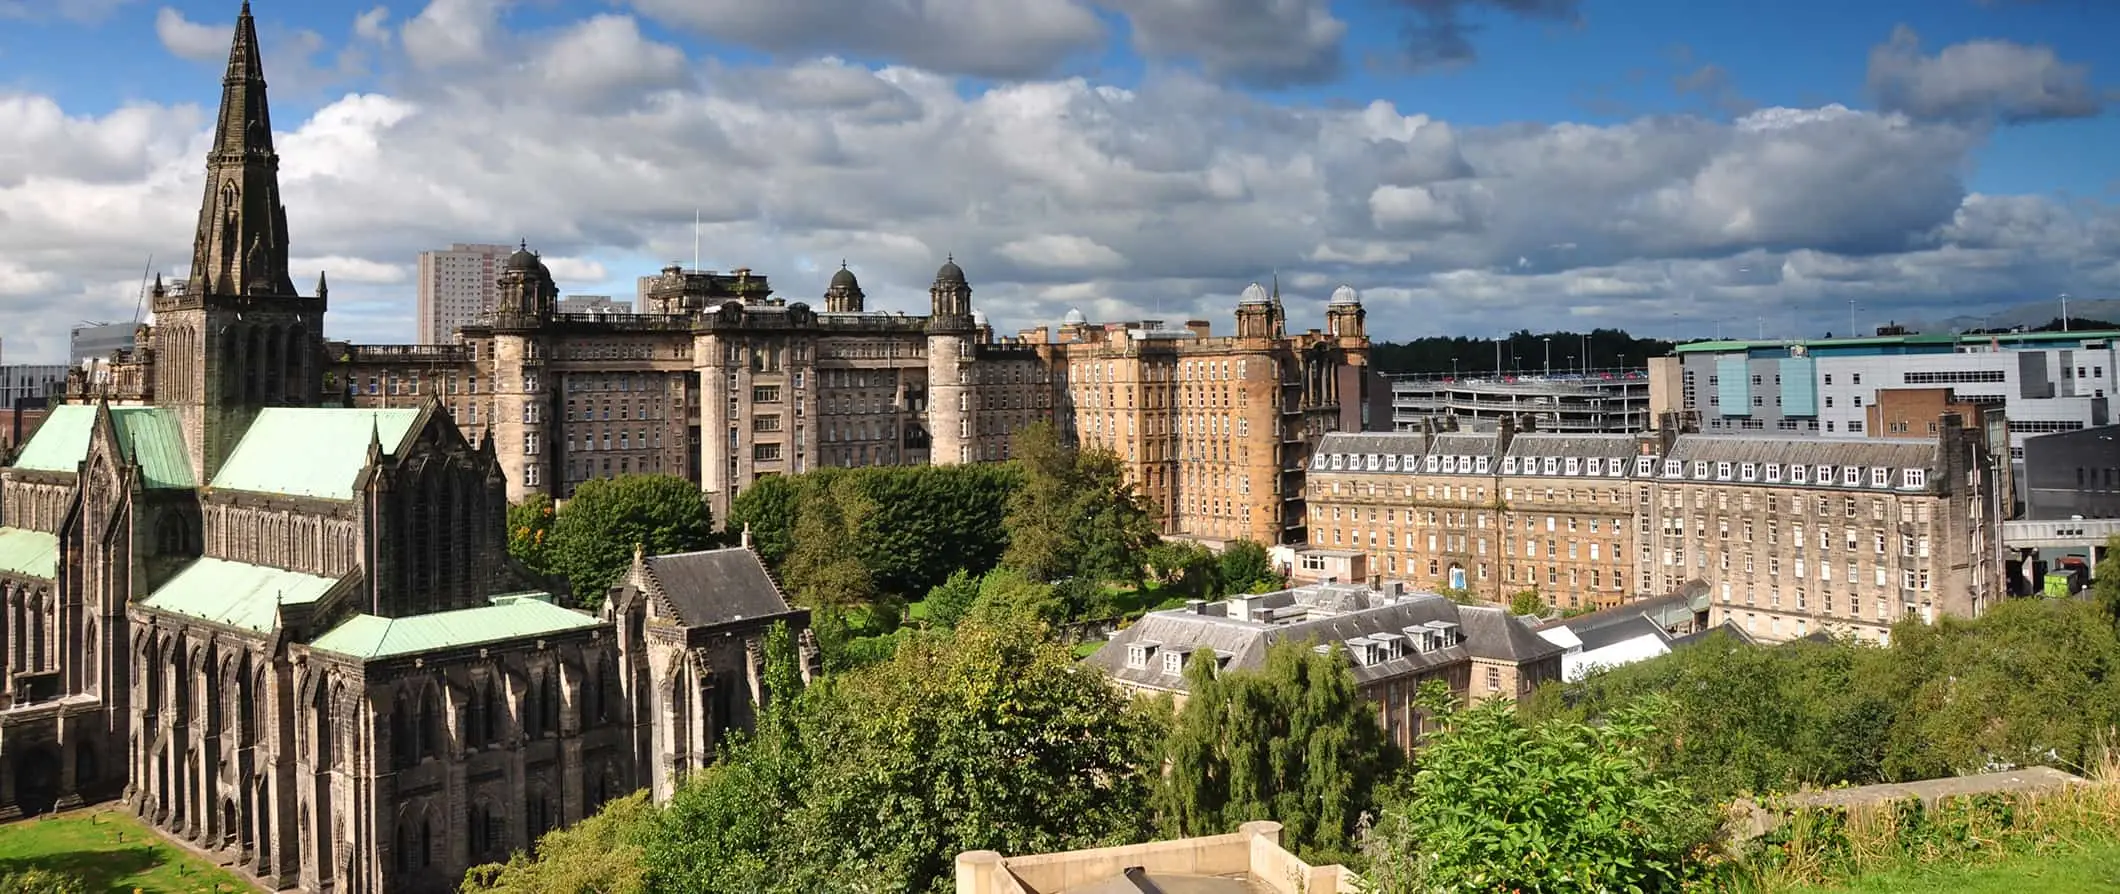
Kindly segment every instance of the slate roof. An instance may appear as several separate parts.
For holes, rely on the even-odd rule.
[[[1313,453],[1318,455],[1338,453],[1347,454],[1409,454],[1422,455],[1427,452],[1427,439],[1425,435],[1414,433],[1330,433],[1323,436]]]
[[[1286,624],[1246,620],[1233,601],[1203,606],[1205,613],[1189,607],[1149,613],[1084,660],[1121,681],[1144,687],[1173,690],[1184,689],[1183,675],[1165,674],[1161,655],[1169,650],[1192,651],[1205,648],[1227,657],[1226,668],[1240,670],[1262,667],[1271,646],[1281,642],[1333,644],[1372,634],[1393,634],[1434,621],[1459,624],[1459,644],[1426,652],[1408,650],[1400,657],[1371,664],[1353,664],[1352,671],[1360,684],[1395,678],[1477,657],[1523,663],[1559,656],[1564,649],[1538,636],[1501,606],[1460,605],[1433,593],[1392,595],[1358,586],[1329,584],[1265,594],[1258,603],[1274,613],[1294,616]],[[1129,646],[1142,642],[1155,644],[1160,651],[1142,668],[1128,666]]]
[[[181,429],[172,409],[156,407],[109,407],[118,442],[127,460],[140,466],[142,486],[152,489],[179,489],[195,487]],[[97,409],[96,405],[70,404],[54,408],[22,452],[14,467],[26,470],[77,473],[88,452]]]
[[[0,527],[0,573],[7,573],[44,580],[56,580],[59,550],[58,537],[51,533],[8,527]]]
[[[545,593],[524,593],[492,597],[493,605],[395,618],[358,614],[311,641],[309,648],[366,659],[388,658],[586,629],[604,623],[594,616],[555,605]]]
[[[277,625],[279,605],[315,603],[339,584],[340,580],[270,567],[208,557],[196,560],[142,603],[146,607],[258,632],[269,632]]]
[[[1911,439],[1830,438],[1791,436],[1684,435],[1678,438],[1667,460],[1771,464],[1772,463],[1872,467],[1882,467],[1894,469],[1929,468],[1936,459],[1937,446],[1934,441]]]
[[[1636,455],[1639,438],[1633,435],[1619,434],[1582,434],[1523,432],[1514,436],[1505,455],[1514,456],[1601,458],[1627,458]]]
[[[372,438],[379,437],[384,453],[396,454],[408,439],[421,410],[409,409],[273,408],[263,410],[210,484],[212,488],[348,501],[354,497],[353,486],[367,462],[367,451]]]
[[[736,547],[643,558],[652,585],[647,595],[658,603],[663,615],[689,627],[714,626],[788,613],[792,610],[757,555],[748,548]]]

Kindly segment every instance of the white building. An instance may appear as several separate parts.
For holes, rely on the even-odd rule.
[[[445,344],[453,342],[457,329],[489,314],[495,301],[500,264],[516,248],[503,245],[458,243],[448,249],[423,252],[418,255],[418,287],[415,344]]]

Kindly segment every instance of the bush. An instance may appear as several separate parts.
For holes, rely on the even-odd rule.
[[[1657,737],[1658,700],[1612,712],[1601,725],[1559,721],[1527,726],[1510,704],[1497,699],[1461,709],[1440,683],[1429,683],[1419,701],[1436,726],[1423,740],[1418,771],[1387,799],[1382,818],[1367,843],[1371,878],[1382,892],[1517,891],[1563,894],[1614,891],[1674,892],[1701,875],[1709,847],[1717,837],[1718,813],[1654,766],[1646,746]]]

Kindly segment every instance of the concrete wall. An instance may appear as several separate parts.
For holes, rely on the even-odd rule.
[[[1342,866],[1311,867],[1280,846],[1281,824],[1272,821],[1244,823],[1238,833],[1023,857],[1005,857],[993,851],[974,851],[959,855],[956,862],[956,891],[960,894],[1062,894],[1113,879],[1136,867],[1153,874],[1247,877],[1275,894],[1352,894],[1357,878]]]

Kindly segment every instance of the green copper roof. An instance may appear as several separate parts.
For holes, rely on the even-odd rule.
[[[57,536],[49,533],[0,526],[0,573],[9,573],[46,580],[56,580],[59,546]]]
[[[117,438],[127,460],[140,466],[142,485],[150,489],[178,489],[195,487],[181,429],[173,409],[154,407],[110,407],[110,411]],[[28,470],[75,473],[87,456],[97,407],[72,403],[53,409],[25,448],[14,467]]]
[[[317,601],[340,582],[335,579],[215,558],[200,558],[146,600],[144,606],[218,623],[262,632],[274,629],[280,604],[305,604]]]
[[[367,659],[385,658],[587,629],[602,623],[596,617],[552,604],[543,594],[523,594],[495,598],[490,606],[395,618],[359,614],[312,641],[310,648]]]
[[[87,454],[95,410],[94,406],[70,404],[52,409],[29,442],[25,444],[13,468],[38,471],[76,473]]]
[[[211,488],[340,500],[352,500],[355,481],[364,467],[371,438],[379,435],[385,453],[396,453],[421,412],[409,409],[272,408],[262,411],[211,483]]]
[[[187,489],[196,487],[179,420],[174,409],[154,407],[111,408],[113,424],[129,459],[139,467],[142,486],[151,489]]]

